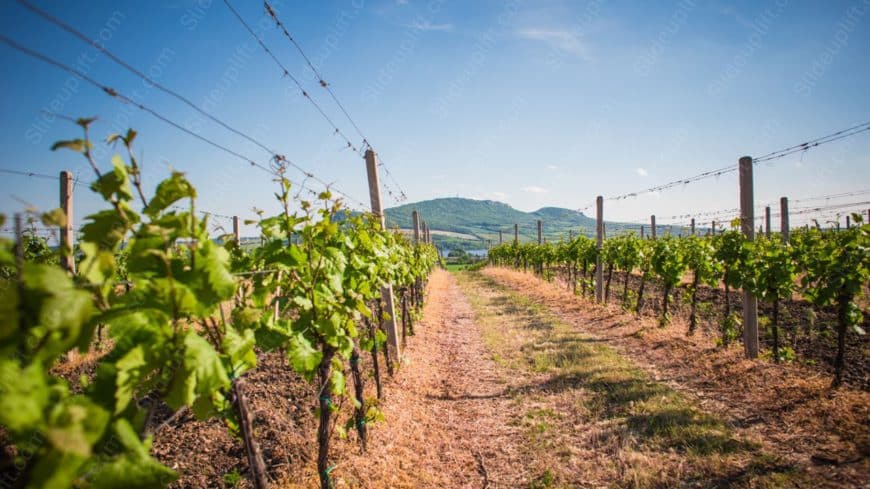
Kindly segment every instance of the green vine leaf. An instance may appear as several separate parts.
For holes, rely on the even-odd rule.
[[[196,192],[192,185],[188,182],[183,173],[177,172],[173,172],[171,177],[161,182],[156,189],[155,196],[152,198],[143,212],[148,216],[153,218],[173,204],[184,198],[188,198],[192,199],[196,197]]]

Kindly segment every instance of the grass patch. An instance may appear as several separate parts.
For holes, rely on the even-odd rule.
[[[543,489],[550,488],[554,486],[555,480],[553,473],[548,469],[540,475],[533,480],[529,485],[529,489]]]

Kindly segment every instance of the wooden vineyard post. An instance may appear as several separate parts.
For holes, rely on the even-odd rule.
[[[503,231],[501,230],[499,230],[499,240],[498,242],[500,246],[503,242]]]
[[[695,218],[691,218],[690,227],[691,235],[693,235],[693,237],[696,233]]]
[[[382,205],[376,155],[372,149],[368,149],[365,153],[365,157],[370,195],[372,213],[379,218],[381,229],[385,229],[385,219]],[[391,347],[390,352],[396,361],[401,357],[400,344],[399,337],[396,330],[395,313],[392,284],[389,284],[382,288],[382,295],[389,319],[385,320],[384,325],[387,335],[387,339]]]
[[[234,239],[237,245],[240,245],[240,220],[238,216],[233,216],[232,220],[233,226],[233,233]]]
[[[419,214],[417,210],[412,210],[412,214],[413,236],[415,245],[419,243],[420,239],[420,225]]]
[[[782,197],[780,200],[780,220],[781,236],[783,243],[789,243],[789,226],[788,205],[788,201],[787,197]]]
[[[851,220],[850,222],[851,217],[847,214],[845,220],[846,218],[846,229],[850,229],[851,227]]]
[[[60,228],[59,233],[61,251],[60,261],[61,267],[71,274],[76,273],[73,251],[74,246],[73,239],[73,221],[74,217],[73,208],[73,198],[74,184],[71,172],[67,171],[60,171],[60,206],[66,217],[63,224]],[[21,228],[20,215],[16,215],[16,232],[18,240],[18,249],[23,251],[23,243],[21,243]],[[74,348],[67,352],[66,359],[71,362],[75,361],[79,359],[78,349]]]
[[[643,239],[644,237],[644,225],[641,225],[640,228],[640,238]]]
[[[765,209],[765,237],[769,238],[771,233],[771,210],[770,206],[766,206]]]
[[[656,220],[655,215],[651,215],[650,217],[651,225],[651,239],[655,240],[657,236],[656,224]]]
[[[244,382],[243,378],[238,378],[233,380],[231,385],[232,397],[236,407],[248,461],[251,466],[251,471],[254,477],[255,487],[258,489],[265,489],[269,487],[269,480],[267,475],[267,471],[260,446],[254,436],[255,430],[253,423],[253,416],[249,407],[249,403],[244,390]]]
[[[540,246],[543,242],[542,239],[542,233],[543,221],[539,219],[538,221],[537,219],[537,235],[538,243]]]
[[[60,244],[62,252],[61,257],[61,266],[71,274],[75,274],[75,261],[73,255],[73,221],[74,217],[73,210],[73,196],[74,184],[71,172],[67,171],[60,171],[60,206],[66,217],[64,224],[60,229]]]
[[[515,224],[514,227],[514,243],[517,244],[518,244],[518,224]]]
[[[14,216],[14,223],[15,243],[14,252],[15,250],[16,266],[17,278],[20,284],[23,277],[24,255],[23,230],[23,220],[21,214],[17,213]]]
[[[603,214],[603,196],[598,196],[596,200],[596,227],[597,242],[596,274],[595,278],[596,288],[596,301],[600,303],[603,299],[603,273],[601,256],[601,250],[603,246],[603,235],[604,231]]]
[[[714,220],[712,221],[711,222],[711,235],[715,236],[716,230],[716,221]]]
[[[754,240],[754,207],[753,184],[753,159],[747,155],[739,159],[739,191],[740,197],[741,227],[746,239],[750,241]],[[757,358],[759,349],[757,313],[757,299],[744,289],[743,296],[744,347],[746,356],[751,359]]]

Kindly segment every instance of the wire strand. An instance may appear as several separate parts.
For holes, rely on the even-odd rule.
[[[314,65],[300,44],[290,33],[282,21],[273,7],[269,4],[267,0],[264,0],[264,7],[268,15],[272,18],[279,29],[292,45],[299,53],[318,80],[319,85],[326,90],[336,105],[344,115],[362,140],[362,150],[368,148],[373,149],[368,139],[363,133],[359,126],[351,116],[332,89],[331,84],[327,82],[321,72]],[[379,158],[379,165],[384,171],[388,179],[390,179],[396,187],[399,197],[395,196],[393,191],[385,181],[381,182],[389,194],[398,202],[407,200],[406,193],[402,187],[386,166],[382,158]]]
[[[358,152],[357,148],[332,120],[315,100],[310,95],[304,88],[297,78],[293,76],[290,72],[271,50],[250,26],[228,0],[224,0],[224,3],[244,27],[279,67],[283,75],[291,80],[301,92],[304,98],[308,100],[333,129],[334,133],[344,139],[348,148],[351,148],[354,152]]]
[[[56,67],[98,88],[111,97],[123,103],[131,105],[150,114],[159,120],[207,144],[248,163],[251,166],[261,170],[275,177],[280,171],[266,166],[244,155],[206,137],[192,131],[145,105],[134,101],[116,90],[99,82],[78,70],[53,59],[43,54],[19,44],[6,36],[0,35],[0,41],[22,53]],[[288,181],[313,195],[318,197],[318,193],[293,180],[288,178]],[[361,202],[336,189],[337,193],[361,205]],[[331,188],[327,184],[327,189]]]
[[[757,158],[753,158],[753,165],[784,157],[794,153],[806,151],[813,148],[859,134],[870,130],[870,121],[849,128],[837,131],[831,134],[813,139],[809,141],[768,153]],[[728,166],[703,172],[696,175],[676,180],[660,185],[637,191],[606,198],[606,200],[621,200],[649,193],[657,192],[713,177],[716,177],[735,172],[739,168],[735,165]]]
[[[93,40],[70,25],[25,0],[16,0],[20,4],[42,18],[90,45],[104,54],[117,64],[164,93],[173,97],[225,129],[245,139],[270,154],[274,160],[283,161],[309,178],[315,180],[326,188],[332,190],[348,199],[361,203],[330,184],[319,178],[310,171],[302,167],[255,138],[234,127],[201,108],[187,97],[161,84],[122,59],[107,49],[101,44]],[[142,108],[156,116],[190,134],[197,135],[167,120],[147,109]],[[242,157],[236,152],[235,156]]]
[[[753,159],[755,163],[761,162],[783,157],[797,152],[801,152],[817,146],[855,135],[862,132],[870,130],[870,122],[866,122],[855,126],[835,132],[826,136],[819,137],[812,140],[769,153]]]

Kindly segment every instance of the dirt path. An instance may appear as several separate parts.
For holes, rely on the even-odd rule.
[[[440,270],[433,273],[429,287],[429,295],[422,319],[404,352],[405,362],[395,379],[385,387],[386,395],[381,407],[387,422],[373,426],[369,453],[363,456],[351,455],[339,465],[335,473],[337,487],[439,487],[443,488],[520,487],[528,477],[525,461],[520,450],[524,443],[520,429],[510,423],[511,399],[503,394],[510,389],[511,379],[495,364],[485,346],[468,301],[458,288],[453,275]]]

